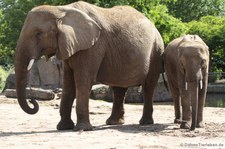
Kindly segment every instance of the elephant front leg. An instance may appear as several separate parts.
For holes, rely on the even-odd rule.
[[[124,106],[125,94],[127,90],[127,88],[113,87],[112,86],[113,94],[113,106],[111,116],[106,120],[106,124],[109,125],[117,125],[124,124]]]
[[[76,94],[76,106],[77,122],[76,126],[74,128],[75,131],[83,130],[84,131],[88,131],[93,129],[92,125],[90,124],[89,115],[89,101],[90,89],[90,85],[85,85],[85,83],[82,85],[77,85]]]
[[[191,125],[191,115],[190,102],[189,98],[188,93],[187,91],[183,91],[182,95],[181,96],[182,112],[182,121],[180,127],[182,129],[190,129]]]
[[[57,129],[60,130],[65,130],[72,129],[74,128],[74,124],[72,120],[71,119],[71,113],[72,107],[75,97],[75,85],[73,75],[73,73],[68,66],[66,62],[65,61],[64,66],[63,89],[62,97],[60,105],[60,113],[61,119],[57,126]]]
[[[60,105],[60,113],[61,119],[57,126],[57,130],[69,130],[74,128],[74,123],[71,118],[71,113],[72,105],[74,100],[74,96],[73,98],[72,96],[65,93],[63,93]]]

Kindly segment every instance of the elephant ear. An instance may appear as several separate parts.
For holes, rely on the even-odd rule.
[[[59,7],[60,11],[63,12],[64,16],[59,19],[57,19],[58,35],[58,45],[59,49],[56,53],[57,58],[64,60],[75,54],[77,52],[81,50],[84,50],[88,49],[94,45],[98,39],[100,35],[100,31],[101,29],[97,23],[85,13],[77,9],[68,7],[61,7],[63,6]]]

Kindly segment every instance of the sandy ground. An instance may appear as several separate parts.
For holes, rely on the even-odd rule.
[[[205,128],[197,129],[195,131],[183,130],[179,129],[179,125],[172,123],[174,118],[173,106],[170,104],[155,103],[154,108],[154,119],[155,125],[141,126],[137,124],[141,116],[143,105],[134,105],[126,104],[125,107],[126,112],[125,115],[125,124],[120,126],[116,125],[110,126],[105,125],[105,121],[109,116],[111,111],[112,103],[108,103],[103,101],[98,101],[90,100],[90,117],[92,125],[95,127],[93,131],[84,132],[82,131],[78,132],[70,131],[56,131],[56,125],[60,119],[58,106],[59,104],[59,100],[48,101],[44,102],[39,102],[40,106],[39,112],[35,115],[28,115],[21,110],[15,99],[8,99],[2,96],[0,98],[0,148],[26,148],[33,149],[48,148],[52,149],[59,148],[77,148],[81,149],[85,148],[110,149],[130,149],[135,148],[139,149],[158,148],[166,149],[185,148],[207,148],[212,149],[225,148],[225,108],[205,108],[204,114],[205,124]],[[76,122],[75,110],[73,110],[73,120]]]

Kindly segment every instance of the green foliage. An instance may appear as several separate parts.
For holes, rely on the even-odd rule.
[[[210,51],[211,63],[211,70],[209,71],[214,71],[218,72],[225,71],[225,26],[224,27],[225,21],[225,17],[223,17],[217,16],[219,17],[211,16],[204,16],[206,17],[202,17],[199,21],[193,21],[188,23],[189,30],[188,33],[193,34],[197,34],[206,42],[209,47]]]
[[[19,33],[21,29],[23,23],[27,12],[29,11],[33,4],[29,1],[22,0],[18,1],[10,0],[3,0],[1,4],[1,10],[3,15],[1,16],[0,21],[1,26],[0,30],[1,34],[0,39],[1,40],[0,47],[0,65],[6,65],[6,63],[12,63],[13,61],[13,57],[14,51],[16,44],[16,42],[19,36]]]
[[[167,4],[169,11],[169,13],[176,17],[176,18],[180,18],[182,21],[187,22],[194,20],[199,20],[201,17],[209,15],[217,16],[220,15],[224,15],[225,13],[225,1],[223,0],[175,0],[177,1],[170,2]]]
[[[1,92],[5,85],[6,79],[8,75],[7,71],[1,66],[0,67],[0,92]]]
[[[205,104],[205,107],[223,107],[224,108],[225,107],[225,103],[223,97],[222,99],[220,98],[218,99],[214,100],[216,99],[207,100]]]
[[[154,22],[157,28],[160,32],[166,45],[171,41],[176,38],[186,33],[188,29],[187,29],[186,25],[179,20],[168,14],[168,11],[165,5],[158,5],[154,7],[150,10],[147,16]]]

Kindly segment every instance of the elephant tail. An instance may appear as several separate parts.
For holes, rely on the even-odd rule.
[[[162,68],[162,73],[161,71],[162,75],[163,81],[166,88],[169,93],[169,91],[168,84],[166,78],[165,79],[165,74],[164,61],[164,56],[165,56],[163,52]]]

